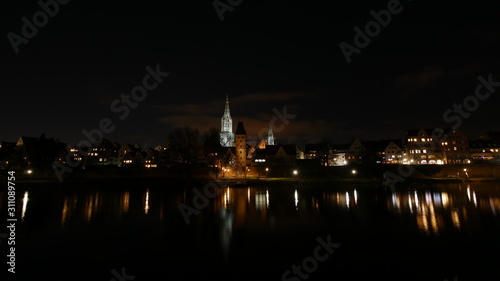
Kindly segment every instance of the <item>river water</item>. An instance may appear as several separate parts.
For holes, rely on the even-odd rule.
[[[16,186],[16,280],[249,280],[500,280],[500,183],[407,184],[398,186],[394,192],[377,184],[315,183],[287,182],[235,188],[222,186],[207,188],[166,180],[137,180],[123,181],[84,181],[76,183],[19,182]],[[0,245],[3,268],[7,272],[7,240],[3,240]],[[7,218],[7,191],[0,192],[2,218]]]

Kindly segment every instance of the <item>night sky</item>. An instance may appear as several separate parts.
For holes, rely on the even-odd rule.
[[[273,109],[280,111],[286,106],[288,114],[297,115],[280,131],[274,133],[279,143],[300,143],[330,140],[335,143],[349,142],[355,137],[365,140],[371,140],[403,137],[407,129],[448,127],[454,124],[443,120],[443,113],[474,93],[480,75],[500,82],[500,17],[494,1],[456,2],[443,4],[432,1],[400,1],[399,11],[359,53],[352,54],[348,64],[339,46],[341,41],[354,46],[355,27],[362,29],[375,18],[369,12],[386,9],[391,1],[344,1],[340,4],[333,1],[266,1],[244,0],[231,11],[224,12],[224,21],[220,20],[212,1],[121,1],[114,4],[74,0],[59,6],[59,11],[25,44],[19,43],[17,55],[9,40],[9,32],[22,36],[23,16],[32,22],[34,13],[42,9],[35,1],[12,1],[2,8],[1,80],[0,141],[16,141],[21,135],[38,137],[42,133],[73,145],[85,138],[80,131],[98,128],[101,119],[109,118],[116,127],[112,133],[103,134],[108,139],[154,147],[164,142],[167,134],[173,127],[190,126],[206,132],[211,126],[219,129],[226,93],[229,97],[234,129],[239,121],[243,121],[249,138],[255,137],[262,128],[267,128],[274,114]],[[485,130],[500,129],[500,87],[488,98],[458,127],[473,139]],[[171,73],[122,120],[110,105],[123,93],[128,95],[135,86],[141,85],[148,65],[154,69],[158,64],[161,71]]]

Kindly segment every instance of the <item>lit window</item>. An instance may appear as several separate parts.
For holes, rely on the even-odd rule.
[[[423,150],[423,153],[426,153],[426,150]]]

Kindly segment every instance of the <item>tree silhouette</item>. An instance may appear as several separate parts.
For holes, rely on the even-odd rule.
[[[168,134],[167,139],[171,149],[178,154],[183,166],[187,173],[188,178],[192,177],[191,176],[192,170],[193,165],[200,153],[202,148],[199,130],[187,126],[180,128],[176,128]]]
[[[203,152],[207,161],[207,165],[215,167],[217,164],[217,167],[220,167],[222,158],[221,151],[220,136],[218,131],[215,127],[211,127],[208,132],[205,132],[203,136]]]
[[[51,169],[51,163],[66,152],[65,147],[66,145],[57,139],[53,138],[47,138],[43,132],[35,143],[32,153],[31,159],[31,163],[34,168],[40,170]]]

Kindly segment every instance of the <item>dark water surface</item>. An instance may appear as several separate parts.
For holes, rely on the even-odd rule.
[[[411,184],[399,186],[394,193],[376,184],[318,184],[292,182],[236,188],[228,187],[207,190],[218,193],[205,201],[196,197],[192,186],[165,180],[136,180],[126,181],[93,181],[74,183],[17,183],[16,280],[117,280],[405,280],[492,280],[500,280],[500,183]],[[190,224],[186,222],[178,206],[201,207],[189,216]],[[7,218],[7,191],[0,192],[2,218]],[[7,243],[1,241],[2,266],[6,272]],[[203,193],[203,185],[196,189]]]

